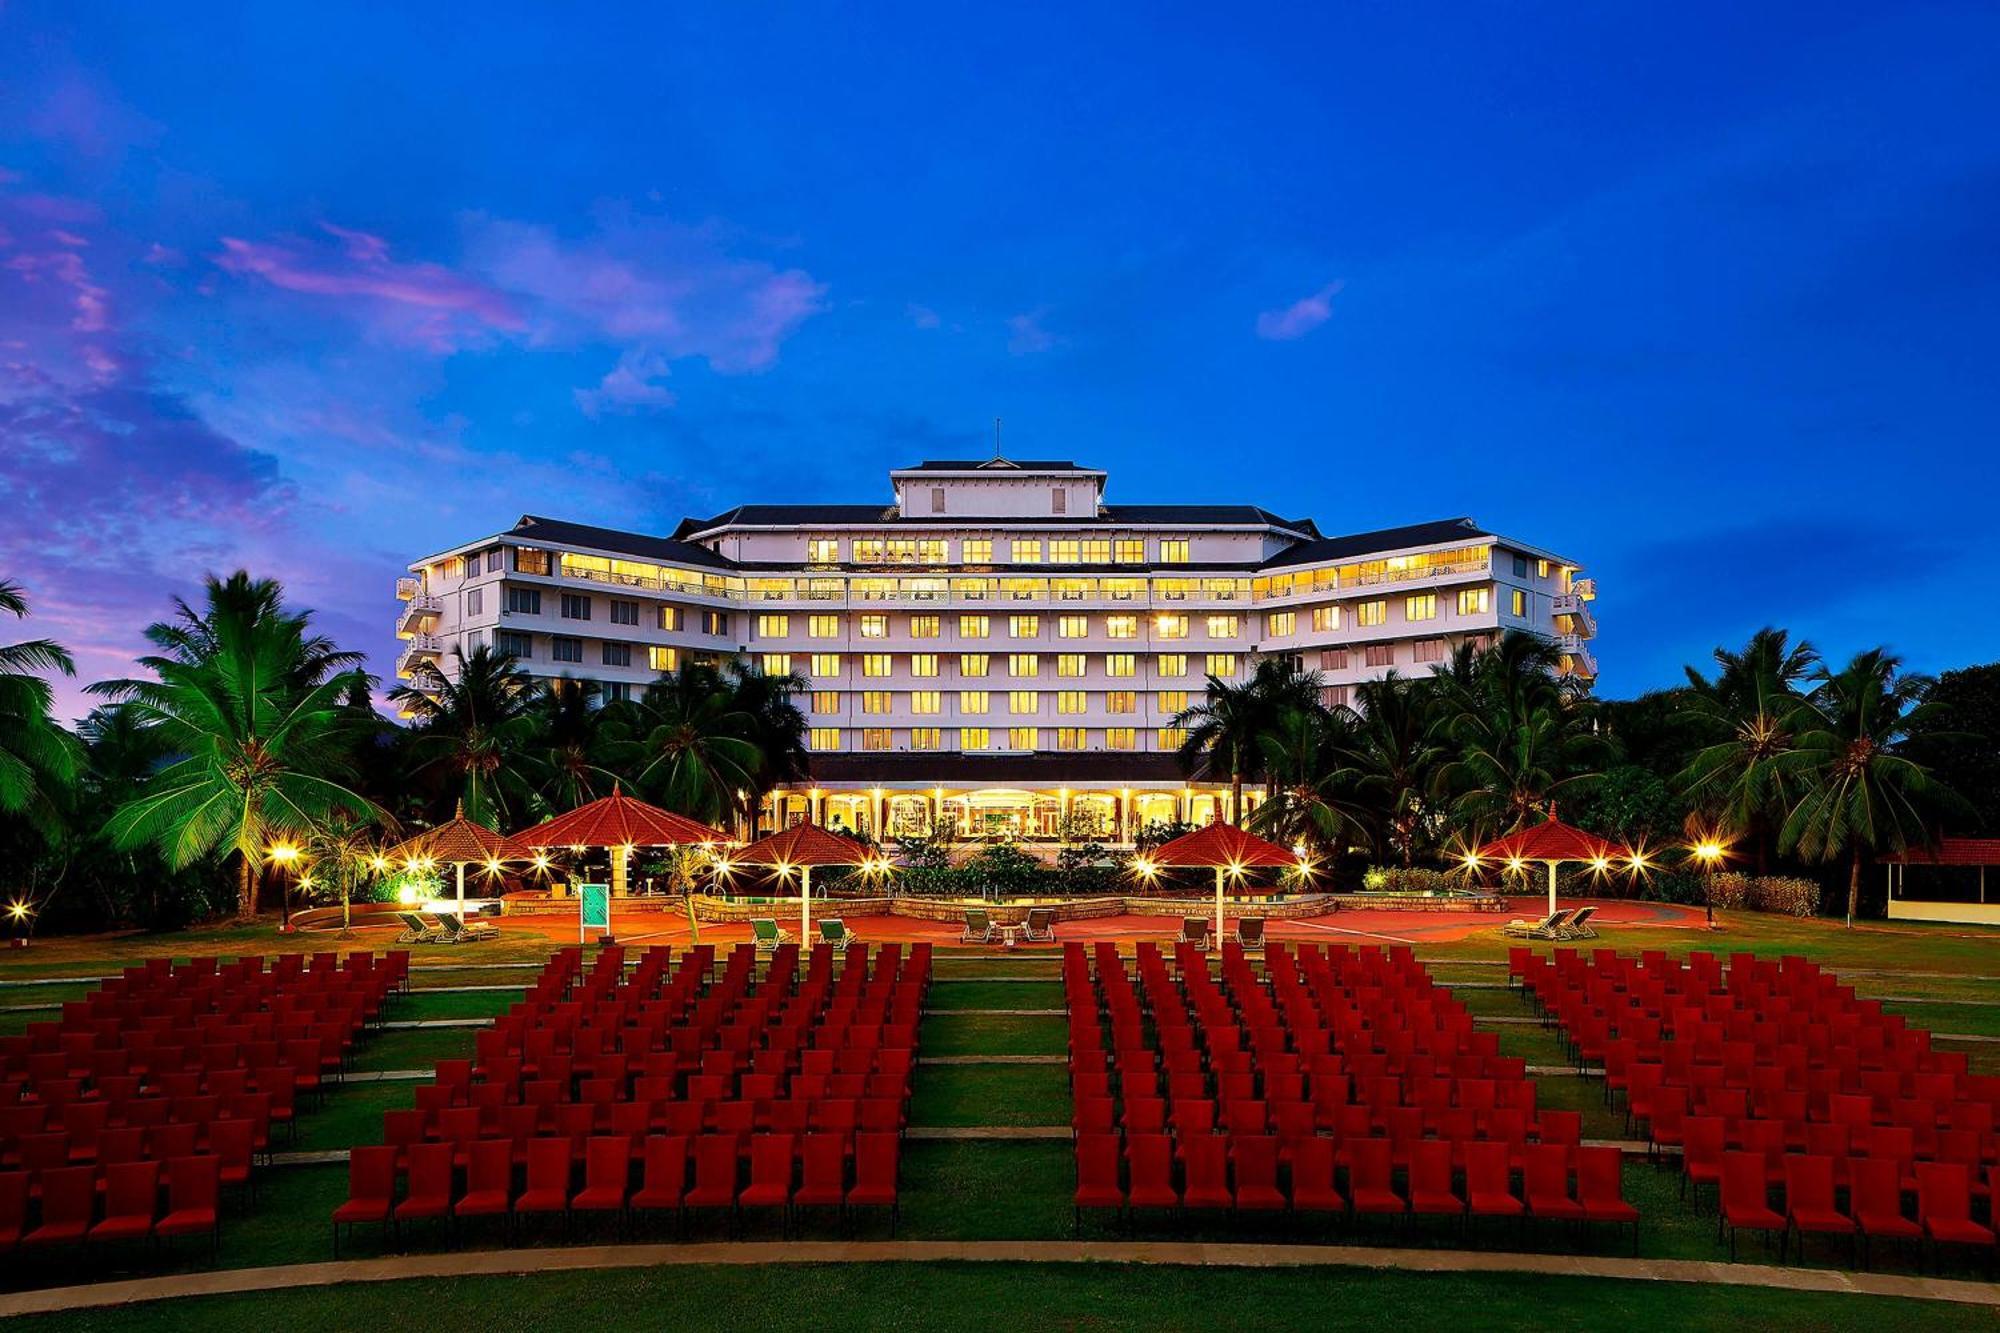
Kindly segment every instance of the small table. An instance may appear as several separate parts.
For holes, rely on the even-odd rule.
[[[1025,928],[1025,924],[1006,924],[1002,923],[998,928],[1002,936],[1003,947],[1011,949],[1017,945],[1019,937]]]

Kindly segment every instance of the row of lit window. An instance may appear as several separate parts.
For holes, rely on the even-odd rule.
[[[1085,638],[1090,636],[1090,616],[1078,614],[1044,617],[1038,614],[1018,614],[1005,617],[1009,637],[1016,639],[1040,639],[1045,618],[1053,621],[1058,638]],[[1154,634],[1163,639],[1187,638],[1193,617],[1178,613],[1163,613],[1151,617]],[[959,614],[955,621],[959,639],[980,640],[991,637],[994,617],[983,614]],[[1134,614],[1114,614],[1103,617],[1105,636],[1114,640],[1139,638],[1142,618]],[[1234,639],[1241,633],[1241,617],[1231,613],[1201,617],[1209,639]],[[788,638],[792,631],[792,615],[768,612],[757,617],[757,636],[762,639]],[[944,617],[937,614],[917,614],[907,617],[906,628],[910,638],[939,638],[943,633]],[[841,637],[841,616],[833,614],[815,614],[804,617],[808,638],[824,639]],[[887,638],[891,622],[888,614],[864,613],[856,618],[856,631],[861,638]]]
[[[766,653],[759,660],[764,674],[775,676],[790,675],[801,661],[806,665],[809,679],[828,679],[842,676],[843,662],[841,654],[814,654]],[[1017,679],[1041,678],[1042,654],[1022,653],[1004,656],[1007,676]],[[959,676],[966,678],[985,678],[993,673],[994,654],[956,654]],[[918,653],[905,656],[910,677],[937,678],[948,655]],[[1139,656],[1131,653],[1101,654],[1107,678],[1132,678],[1138,674]],[[1204,674],[1228,679],[1236,675],[1240,664],[1236,653],[1215,653],[1200,658]],[[895,674],[896,654],[861,654],[861,675],[871,678],[887,678]],[[1155,654],[1155,674],[1165,679],[1187,676],[1191,659],[1186,654]],[[1088,673],[1090,654],[1063,654],[1055,656],[1057,678],[1084,678]]]
[[[1078,715],[1091,711],[1089,691],[1046,691],[1017,690],[1004,692],[1008,713],[1023,716],[1040,715],[1044,697],[1053,697],[1058,715]],[[984,690],[955,691],[957,711],[961,716],[984,716],[992,712],[993,692]],[[917,717],[941,714],[945,691],[919,690],[906,693],[908,713]],[[1103,711],[1112,714],[1130,714],[1138,712],[1140,695],[1136,690],[1102,692]],[[860,691],[863,714],[888,715],[895,711],[896,692],[877,690]],[[838,691],[812,691],[809,698],[810,713],[817,716],[836,715],[842,710],[842,694]],[[1188,691],[1156,691],[1156,706],[1162,714],[1177,715],[1189,707]]]
[[[1096,729],[1076,727],[1044,728],[1028,726],[999,729],[972,727],[956,728],[951,745],[946,744],[954,729],[931,727],[908,728],[906,749],[925,751],[976,751],[994,749],[996,735],[1003,738],[1004,749],[1023,751],[1041,750],[1044,735],[1051,733],[1055,750],[1072,751],[1092,749],[1131,751],[1139,749],[1139,730],[1128,727]],[[861,728],[859,749],[866,751],[887,751],[894,748],[891,728]],[[808,748],[817,751],[834,751],[842,749],[840,728],[811,728],[808,734]],[[1164,752],[1177,751],[1187,738],[1184,728],[1159,728],[1155,732],[1157,750]]]
[[[1378,627],[1387,623],[1389,602],[1384,598],[1347,605],[1334,604],[1312,608],[1307,613],[1312,630],[1321,632],[1342,629],[1344,612],[1352,611],[1354,625],[1360,627]],[[1440,610],[1436,593],[1422,593],[1402,598],[1404,622],[1415,623],[1437,619]],[[1456,593],[1456,610],[1462,616],[1486,614],[1491,608],[1490,587],[1463,588]],[[1286,637],[1296,633],[1299,613],[1294,610],[1265,614],[1265,631],[1268,638]],[[1523,594],[1515,589],[1516,614],[1522,614]]]
[[[1059,538],[1023,537],[1008,540],[1005,548],[1010,564],[1051,563],[1065,565],[1145,564],[1147,559],[1145,538],[1063,537]],[[949,562],[949,542],[946,538],[924,537],[897,538],[861,537],[850,541],[851,561],[860,565],[889,563],[940,565]],[[987,565],[995,562],[996,542],[988,537],[961,539],[959,564]],[[812,564],[828,564],[840,561],[840,538],[826,536],[806,539],[806,562]],[[1183,538],[1164,538],[1157,540],[1158,563],[1187,563],[1191,558],[1191,541]]]

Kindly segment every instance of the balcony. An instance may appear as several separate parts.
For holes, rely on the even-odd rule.
[[[419,593],[406,600],[399,617],[398,636],[405,639],[412,638],[422,623],[441,614],[443,608],[442,599],[435,594]]]
[[[397,663],[397,673],[400,679],[412,679],[418,663],[427,660],[434,661],[443,655],[443,642],[438,635],[427,633],[414,633],[407,638]]]
[[[402,576],[397,579],[396,588],[396,594],[399,600],[408,601],[421,595],[423,591],[423,581],[413,576]]]

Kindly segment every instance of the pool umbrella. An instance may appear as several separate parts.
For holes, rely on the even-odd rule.
[[[810,871],[815,866],[863,865],[874,861],[874,853],[863,844],[831,833],[809,822],[796,825],[755,842],[731,856],[733,862],[774,866],[783,878],[794,868],[799,869],[801,880],[800,944],[802,949],[806,948],[810,923]]]
[[[628,883],[628,860],[632,848],[642,846],[725,845],[732,840],[725,834],[707,825],[624,795],[615,785],[613,794],[586,804],[514,835],[512,841],[519,846],[534,848],[567,847],[599,847],[611,850],[613,898],[622,893]]]
[[[452,820],[409,838],[384,852],[385,858],[407,862],[424,861],[454,865],[456,873],[456,913],[462,927],[464,919],[465,871],[468,864],[491,867],[502,861],[528,859],[529,853],[525,848],[495,831],[465,817],[461,801]]]
[[[1558,866],[1564,863],[1587,863],[1602,868],[1614,857],[1630,857],[1631,853],[1598,836],[1559,821],[1552,806],[1548,817],[1544,822],[1523,828],[1484,845],[1466,859],[1473,866],[1486,859],[1498,859],[1509,863],[1532,862],[1545,863],[1548,868],[1548,906],[1550,916],[1556,912]]]
[[[1215,823],[1164,844],[1152,853],[1150,860],[1158,866],[1207,867],[1215,870],[1216,938],[1219,943],[1223,935],[1223,899],[1226,880],[1241,878],[1247,869],[1259,867],[1297,867],[1302,863],[1295,853],[1229,824]]]

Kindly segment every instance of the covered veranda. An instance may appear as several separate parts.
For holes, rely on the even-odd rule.
[[[1915,848],[1883,858],[1888,890],[1887,915],[1892,920],[2000,925],[2000,854],[2000,838],[1944,837],[1932,848]],[[1919,872],[1912,881],[1911,868]]]

